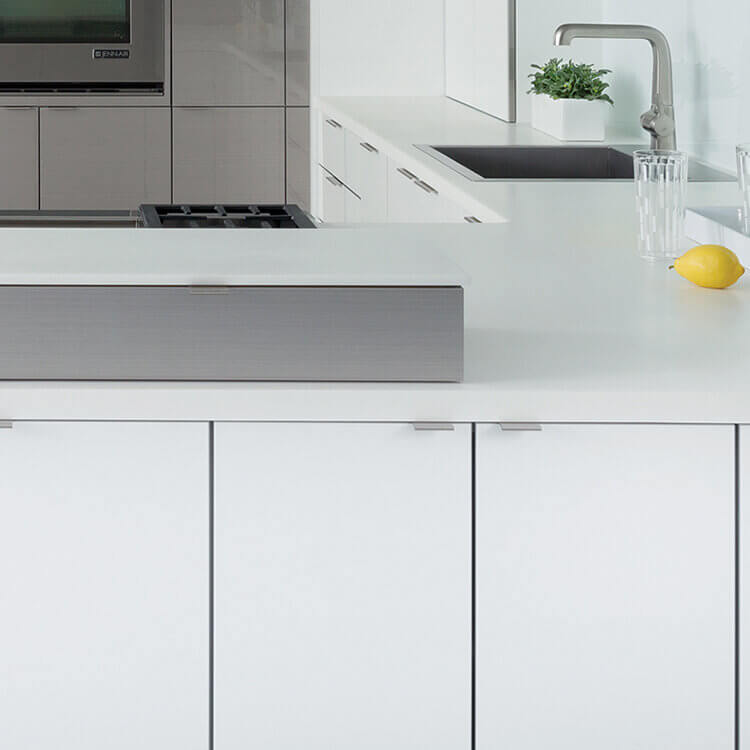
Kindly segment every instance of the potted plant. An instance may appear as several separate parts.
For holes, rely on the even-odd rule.
[[[615,104],[606,92],[610,84],[602,79],[612,71],[605,69],[595,69],[591,64],[577,64],[572,61],[565,63],[560,58],[553,58],[544,65],[532,65],[537,71],[530,74],[531,88],[528,93],[533,94],[532,126],[561,140],[572,141],[604,141],[606,104]]]

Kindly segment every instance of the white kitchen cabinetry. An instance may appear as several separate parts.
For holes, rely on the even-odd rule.
[[[174,201],[180,203],[283,203],[285,198],[285,123],[284,108],[178,108],[174,109],[173,138],[174,160]]]
[[[325,223],[337,224],[352,223],[359,223],[361,214],[361,199],[354,193],[339,179],[324,168],[318,167],[319,192],[321,203],[320,219]]]
[[[550,746],[580,750],[651,748],[731,750],[734,745],[734,429],[730,426],[546,426],[541,432],[502,431],[498,425],[481,425],[477,433],[476,580],[477,750],[532,750]]]
[[[468,750],[470,746],[471,660],[471,481],[471,429],[461,425],[451,432],[419,431],[407,424],[217,424],[215,440],[215,750],[312,748],[373,750],[392,749]]]
[[[0,107],[0,210],[33,210],[39,208],[38,137],[38,109],[34,107]]]
[[[347,152],[346,139],[346,129],[334,118],[324,116],[320,127],[322,144],[321,163],[327,170],[338,177],[341,181],[345,182],[347,177],[346,156]]]
[[[381,223],[387,221],[388,159],[377,147],[350,131],[346,131],[346,185],[361,198],[360,213],[357,220],[362,223]]]
[[[201,0],[173,0],[173,97],[175,106],[280,106],[284,104],[285,76],[285,23],[284,0],[223,0],[216,2]]]
[[[57,107],[42,108],[40,117],[41,209],[135,209],[142,203],[170,202],[170,112],[168,108],[109,108]]]
[[[86,750],[161,750],[165,748],[204,750],[208,745],[209,581],[209,463],[208,426],[196,424],[17,422],[12,429],[0,429],[0,613],[0,733],[3,748],[52,748]]]

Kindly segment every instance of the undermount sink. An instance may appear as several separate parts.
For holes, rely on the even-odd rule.
[[[633,180],[634,172],[632,153],[643,146],[418,146],[421,150],[473,181],[513,180]],[[734,175],[715,169],[693,159],[689,166],[689,182],[723,182],[736,181]]]

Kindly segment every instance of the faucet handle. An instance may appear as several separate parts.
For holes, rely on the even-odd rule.
[[[674,111],[672,107],[666,105],[662,106],[655,104],[641,116],[640,121],[642,128],[652,135],[652,148],[662,148],[668,150],[674,150],[676,147]]]

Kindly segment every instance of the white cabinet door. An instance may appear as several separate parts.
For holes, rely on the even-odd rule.
[[[319,193],[321,197],[321,220],[325,223],[341,224],[346,223],[361,223],[362,200],[354,193],[340,180],[325,169],[319,165],[319,178],[320,186]]]
[[[285,199],[285,120],[283,107],[275,108],[254,107],[250,108],[176,108],[173,113],[174,143],[174,201],[180,203],[283,203]]]
[[[477,432],[476,582],[477,600],[477,750],[560,748],[572,750],[624,750],[660,748],[667,750],[732,750],[734,723],[734,429],[729,426],[544,426],[543,432],[504,432],[496,425],[483,425]]]
[[[284,104],[285,76],[285,23],[284,0],[222,0],[218,2],[203,0],[173,0],[173,103],[178,106],[268,106]]]
[[[40,121],[41,209],[135,209],[142,203],[170,202],[170,110],[166,108],[105,108],[42,108]]]
[[[322,148],[321,157],[323,166],[340,180],[346,182],[347,177],[346,154],[346,130],[338,121],[322,114],[321,131]]]
[[[162,750],[169,748],[204,750],[208,747],[209,459],[208,426],[195,424],[21,422],[0,433],[0,643],[0,743],[5,748],[76,750]]]
[[[218,424],[215,439],[215,749],[223,750],[311,748],[373,750],[468,750],[470,746],[471,657],[470,570],[471,467],[469,426],[459,426],[455,432],[418,432],[409,424]]]
[[[38,109],[34,107],[0,107],[0,210],[34,210],[39,208],[38,137]]]
[[[387,221],[387,197],[388,163],[387,157],[376,147],[361,138],[354,132],[346,131],[346,151],[347,185],[361,200],[360,210],[358,220],[364,223],[381,223]]]

